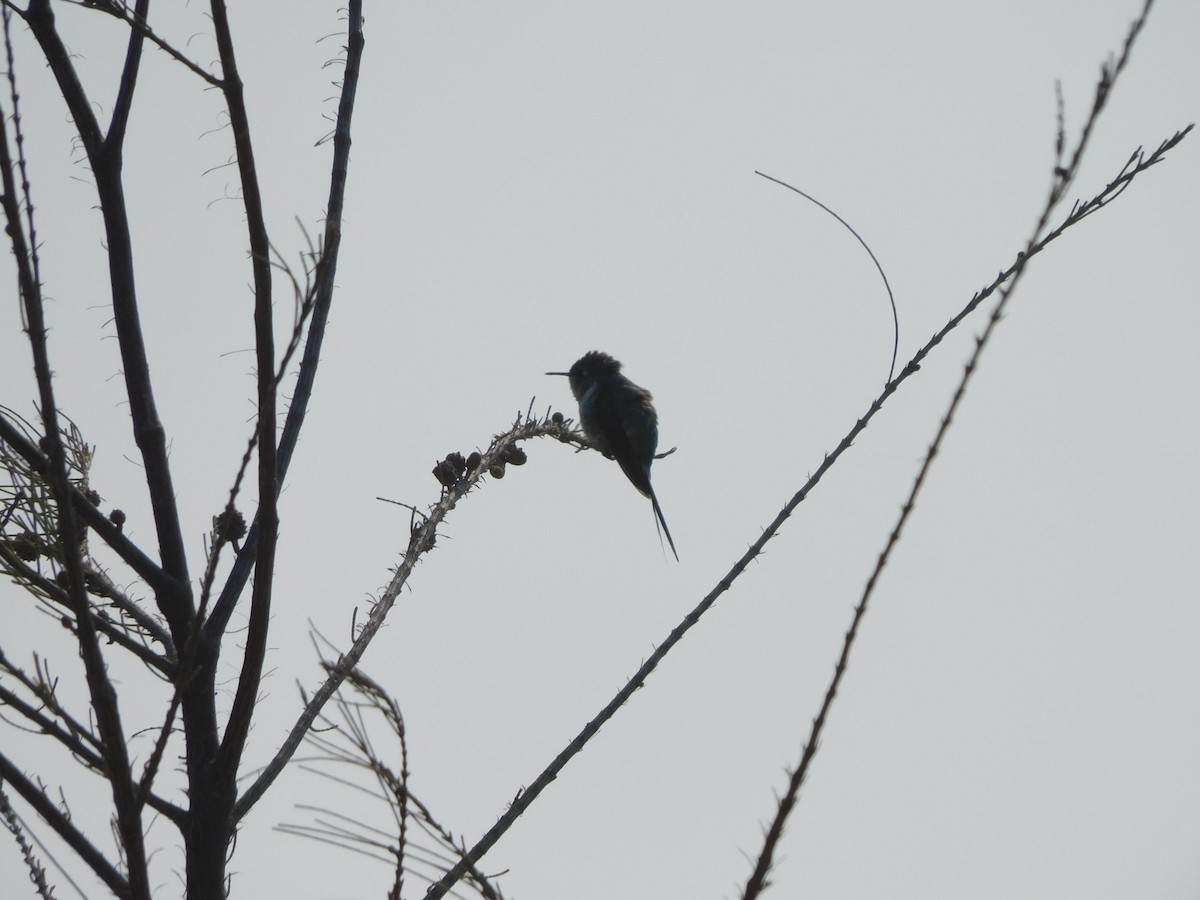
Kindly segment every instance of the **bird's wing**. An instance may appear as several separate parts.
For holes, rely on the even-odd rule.
[[[633,485],[645,496],[651,497],[650,464],[657,446],[657,418],[647,392],[629,383],[621,389],[601,392],[596,404],[596,412],[610,445],[609,450]]]

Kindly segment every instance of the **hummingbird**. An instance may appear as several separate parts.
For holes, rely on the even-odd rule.
[[[622,364],[607,353],[592,350],[575,362],[569,372],[546,372],[547,375],[568,376],[571,390],[579,405],[580,421],[585,434],[595,449],[617,462],[633,485],[652,502],[654,513],[677,561],[679,557],[651,482],[650,473],[658,442],[657,416],[650,392],[634,383],[621,373]]]

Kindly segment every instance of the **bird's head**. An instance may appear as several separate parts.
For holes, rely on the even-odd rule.
[[[590,351],[574,363],[568,372],[547,372],[546,375],[560,375],[568,377],[573,395],[578,401],[594,383],[605,378],[618,374],[621,368],[621,363],[606,353],[599,351]]]

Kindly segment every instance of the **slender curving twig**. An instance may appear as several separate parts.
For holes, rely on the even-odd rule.
[[[851,233],[864,248],[877,268],[887,292],[893,317],[894,333],[893,352],[886,382],[890,382],[894,375],[898,352],[899,336],[898,312],[893,292],[883,267],[867,243],[855,229],[835,211],[805,191],[756,169],[755,174],[790,190],[807,199],[831,215]]]

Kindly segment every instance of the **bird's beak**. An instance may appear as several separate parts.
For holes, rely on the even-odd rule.
[[[543,374],[549,375],[564,376],[569,377],[569,372],[547,372]]]

